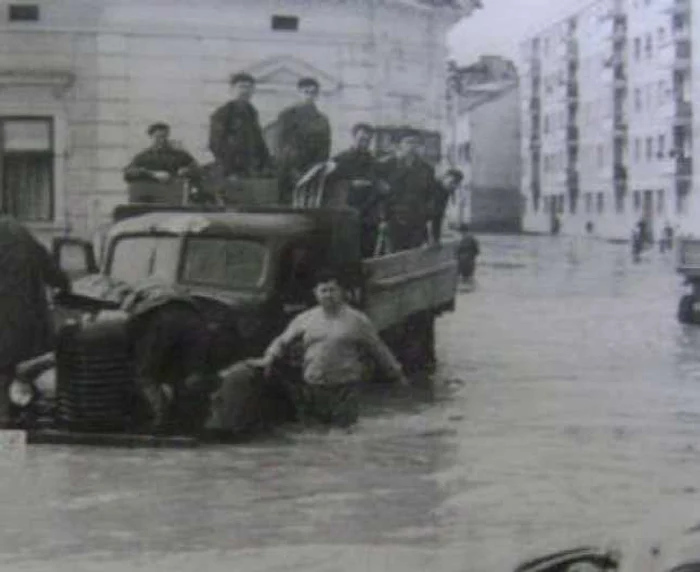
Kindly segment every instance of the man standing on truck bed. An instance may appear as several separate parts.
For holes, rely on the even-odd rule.
[[[435,183],[434,168],[419,156],[418,149],[421,144],[421,137],[419,132],[413,129],[405,129],[399,136],[397,148],[395,154],[380,163],[380,174],[390,187],[390,194],[387,201],[386,214],[389,241],[391,250],[397,251],[420,247],[428,238],[428,223],[431,219],[434,207]]]
[[[129,183],[145,181],[167,183],[177,176],[193,175],[198,167],[194,158],[188,152],[173,145],[169,139],[170,127],[167,123],[157,122],[150,125],[147,129],[147,133],[152,139],[152,145],[136,155],[124,171],[124,180]]]
[[[269,152],[263,137],[256,108],[252,105],[251,100],[255,87],[255,79],[247,73],[237,73],[231,77],[231,87],[233,94],[233,99],[217,109],[211,116],[210,124],[209,147],[224,178],[233,175],[249,177],[262,170],[269,162]]]
[[[319,111],[316,104],[320,90],[320,84],[315,78],[307,77],[299,80],[297,86],[303,101],[284,109],[278,116],[278,151],[279,167],[278,182],[281,204],[291,204],[294,187],[302,175],[314,165],[328,160],[331,147],[331,129],[327,116]]]
[[[370,146],[374,133],[373,127],[365,123],[357,123],[352,130],[354,146],[334,157],[335,167],[330,176],[331,181],[344,182],[349,186],[347,204],[359,211],[361,222],[361,251],[363,258],[371,257],[374,253],[381,216],[382,184],[378,175],[378,164],[370,150]]]
[[[270,344],[263,358],[248,363],[264,367],[266,376],[269,376],[276,362],[285,355],[296,342],[300,342],[303,352],[303,382],[290,384],[292,397],[301,421],[319,421],[325,424],[348,426],[357,420],[359,413],[358,387],[368,373],[363,362],[363,356],[370,356],[379,367],[389,377],[406,384],[400,364],[380,337],[370,320],[362,313],[346,304],[338,275],[328,271],[318,273],[314,293],[319,305],[298,315],[287,327],[285,331]]]
[[[0,266],[2,273],[0,280],[0,428],[10,427],[10,406],[8,392],[17,364],[52,350],[53,324],[48,304],[46,288],[52,286],[62,291],[70,291],[70,281],[56,265],[47,251],[24,226],[11,217],[2,215],[0,219]]]

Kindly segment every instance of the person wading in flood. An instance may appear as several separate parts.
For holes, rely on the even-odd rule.
[[[70,291],[70,282],[66,275],[55,265],[49,253],[24,226],[10,216],[0,215],[0,266],[2,273],[0,280],[0,428],[11,427],[10,408],[8,390],[15,373],[16,366],[20,363],[50,351],[53,345],[53,324],[49,308],[46,289],[50,286],[64,292]]]
[[[270,376],[277,361],[285,356],[295,342],[300,342],[303,352],[303,380],[299,383],[289,383],[290,391],[300,421],[305,422],[315,421],[331,425],[348,426],[356,422],[359,414],[358,387],[367,374],[363,358],[369,356],[389,378],[407,384],[400,365],[387,346],[381,339],[369,318],[346,303],[338,276],[330,270],[318,273],[314,292],[318,305],[294,318],[283,333],[271,343],[262,358],[248,361],[250,365],[264,368],[266,377]]]

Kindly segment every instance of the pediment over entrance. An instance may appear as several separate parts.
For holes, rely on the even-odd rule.
[[[313,65],[298,58],[290,56],[279,56],[260,61],[244,70],[257,78],[257,91],[267,91],[282,92],[295,91],[297,83],[300,78],[309,76],[317,79],[321,86],[321,94],[328,95],[334,93],[341,89],[342,83],[339,78]]]

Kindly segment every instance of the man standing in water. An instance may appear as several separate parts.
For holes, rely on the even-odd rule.
[[[53,339],[53,324],[47,298],[47,287],[52,286],[62,291],[70,290],[70,281],[54,263],[50,255],[26,228],[12,217],[2,215],[0,219],[0,266],[2,273],[0,280],[0,428],[8,428],[11,424],[8,390],[14,376],[16,366],[23,361],[36,357],[51,350]]]
[[[400,365],[380,337],[370,320],[362,313],[347,304],[337,275],[329,271],[318,274],[314,294],[319,305],[298,315],[288,326],[285,331],[272,342],[261,360],[251,360],[249,364],[263,367],[266,377],[270,375],[276,362],[285,355],[294,343],[299,342],[303,351],[303,382],[290,384],[292,398],[301,421],[318,421],[324,424],[348,426],[356,422],[359,414],[358,387],[367,374],[363,358],[368,355],[388,377],[407,384]]]
[[[278,146],[279,171],[278,182],[281,204],[291,204],[295,184],[307,170],[317,164],[328,160],[331,146],[331,129],[327,116],[318,110],[316,103],[320,90],[320,86],[317,80],[309,77],[300,79],[297,85],[302,101],[282,111],[278,118],[279,139]]]

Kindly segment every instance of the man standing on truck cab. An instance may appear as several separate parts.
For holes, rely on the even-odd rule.
[[[380,175],[389,184],[390,192],[386,207],[387,230],[391,249],[397,251],[419,247],[428,240],[428,222],[431,220],[434,206],[435,176],[433,167],[420,157],[418,151],[422,141],[419,131],[412,129],[405,129],[399,136],[395,154],[380,163]]]
[[[359,211],[361,222],[361,251],[363,258],[371,257],[374,253],[381,216],[382,185],[378,176],[378,164],[370,150],[370,146],[374,133],[373,127],[365,123],[357,123],[352,130],[354,146],[334,157],[335,168],[329,177],[331,185],[334,181],[343,182],[349,186],[347,204]]]
[[[278,184],[281,204],[291,204],[295,185],[304,173],[317,164],[328,160],[331,147],[331,129],[327,116],[318,110],[316,102],[320,91],[320,84],[315,78],[307,77],[299,80],[297,85],[301,98],[300,102],[285,109],[278,115],[278,157],[279,163]]]
[[[243,177],[249,177],[263,170],[269,163],[269,152],[263,137],[257,111],[251,102],[255,87],[255,79],[247,73],[236,73],[231,78],[231,87],[233,99],[220,107],[212,114],[210,122],[209,147],[223,176],[228,177],[232,175]]]
[[[248,362],[264,368],[266,376],[270,375],[275,363],[284,356],[295,343],[300,343],[303,351],[303,381],[289,385],[300,421],[319,421],[325,424],[348,426],[357,420],[359,413],[358,387],[367,374],[363,358],[368,355],[388,377],[407,384],[399,363],[379,336],[369,318],[346,303],[338,275],[330,271],[318,273],[314,293],[319,305],[298,315],[269,346],[263,358]]]
[[[129,183],[145,181],[167,183],[177,176],[195,175],[197,168],[197,162],[188,152],[173,145],[169,139],[170,127],[167,123],[157,122],[150,125],[147,129],[147,133],[152,139],[152,145],[136,155],[124,171],[124,180]]]
[[[0,428],[7,428],[11,425],[9,396],[8,391],[18,364],[52,350],[53,343],[53,322],[48,303],[46,287],[50,286],[65,292],[70,290],[70,280],[55,264],[51,256],[26,228],[12,217],[0,215],[0,266],[2,273],[0,280]]]

